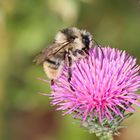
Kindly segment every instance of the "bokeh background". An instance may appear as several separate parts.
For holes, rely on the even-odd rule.
[[[138,58],[138,63],[140,64],[140,0],[0,0],[0,140],[72,140],[96,140],[95,134],[90,134],[84,129],[80,128],[78,124],[73,124],[73,119],[69,116],[62,117],[61,112],[55,111],[55,107],[51,107],[49,98],[36,93],[39,92],[43,92],[50,93],[49,85],[37,79],[37,77],[46,78],[41,66],[35,65],[32,61],[35,55],[43,48],[52,41],[57,31],[65,27],[74,26],[87,30],[93,33],[95,39],[99,44],[106,45],[125,50],[132,55]],[[137,112],[130,118],[123,123],[128,126],[128,128],[119,130],[121,133],[119,137],[115,137],[115,140],[140,140],[140,108],[136,108]]]

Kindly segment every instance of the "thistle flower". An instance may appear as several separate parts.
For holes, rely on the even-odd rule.
[[[72,78],[70,84],[67,79],[68,77],[67,67],[66,65],[61,75],[52,87],[52,93],[50,94],[52,101],[52,105],[57,105],[57,110],[61,110],[64,111],[64,115],[67,114],[74,114],[74,118],[81,118],[83,123],[86,122],[95,122],[102,126],[108,124],[107,122],[111,122],[115,120],[122,120],[126,117],[125,114],[126,112],[130,113],[135,111],[133,104],[139,106],[140,104],[138,101],[139,97],[135,92],[140,89],[140,76],[139,74],[140,70],[140,66],[136,64],[136,59],[131,56],[124,51],[120,51],[120,50],[108,47],[103,48],[95,47],[89,50],[89,56],[74,62],[72,69]],[[69,87],[71,86],[74,90]]]

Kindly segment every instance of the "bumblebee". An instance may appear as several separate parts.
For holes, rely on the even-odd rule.
[[[73,63],[76,59],[80,59],[84,57],[87,53],[88,54],[89,49],[93,46],[93,38],[91,34],[85,30],[81,30],[75,27],[71,27],[69,28],[68,28],[61,30],[56,34],[54,42],[47,47],[45,48],[35,57],[34,62],[36,62],[38,64],[42,64],[45,72],[49,79],[51,79],[51,84],[54,84],[54,81],[61,75],[63,68],[64,64],[67,63],[68,69],[68,82],[72,81],[71,80],[72,74],[71,68]]]

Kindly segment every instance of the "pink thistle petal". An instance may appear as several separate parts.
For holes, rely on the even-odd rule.
[[[140,89],[140,66],[136,64],[136,59],[131,56],[124,51],[120,51],[120,50],[108,47],[103,48],[95,47],[96,48],[91,48],[89,52],[89,56],[82,59],[75,61],[72,68],[72,77],[70,83],[68,81],[68,77],[67,66],[65,66],[61,76],[57,79],[53,86],[51,86],[52,90],[51,97],[52,101],[52,105],[58,105],[57,110],[62,110],[66,112],[62,115],[74,113],[74,118],[81,117],[83,123],[87,121],[88,118],[90,118],[91,122],[94,117],[98,117],[100,124],[105,117],[108,121],[115,119],[113,117],[117,115],[124,119],[125,111],[129,112],[133,112],[136,110],[131,106],[134,105],[140,106],[139,99],[140,99],[140,95],[134,93]],[[71,85],[75,91],[70,88]]]

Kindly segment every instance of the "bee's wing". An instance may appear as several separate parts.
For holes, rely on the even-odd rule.
[[[35,58],[33,61],[34,62],[36,62],[38,64],[42,64],[46,59],[50,59],[52,57],[63,48],[64,44],[56,43],[54,43],[48,46],[48,47],[43,49]]]

